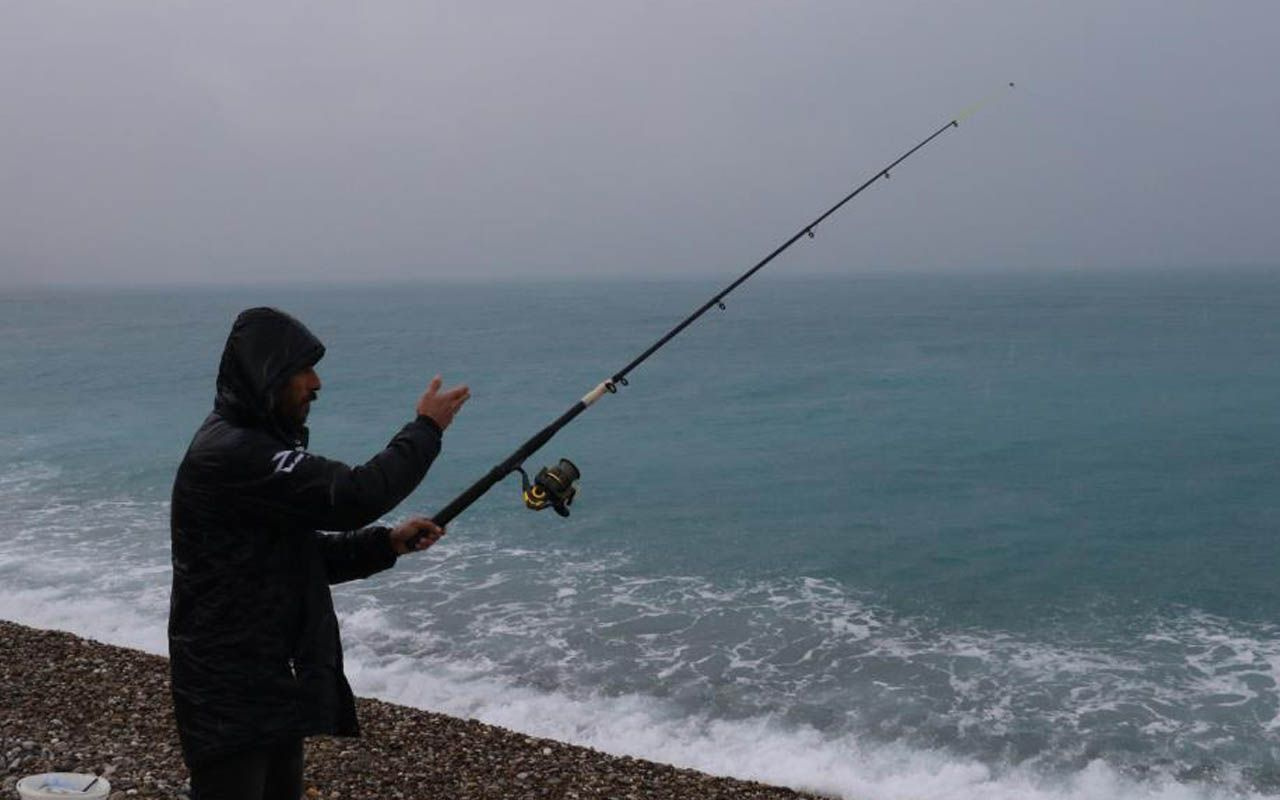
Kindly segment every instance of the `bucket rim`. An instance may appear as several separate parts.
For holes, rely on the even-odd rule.
[[[45,772],[25,776],[17,781],[15,788],[23,800],[43,800],[47,798],[105,798],[110,794],[111,786],[108,778],[92,773],[64,772]],[[50,786],[50,781],[66,781],[69,785]],[[75,792],[76,785],[86,787]],[[50,791],[55,789],[63,791]]]

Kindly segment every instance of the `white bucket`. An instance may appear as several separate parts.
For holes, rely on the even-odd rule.
[[[69,798],[107,798],[110,792],[110,785],[108,779],[90,774],[70,773],[45,773],[25,777],[18,781],[16,788],[21,800],[65,800]]]

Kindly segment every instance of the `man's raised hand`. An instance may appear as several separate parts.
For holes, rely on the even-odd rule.
[[[442,431],[450,425],[456,413],[470,397],[469,389],[465,384],[441,391],[442,380],[440,375],[436,375],[417,403],[416,411],[420,415],[428,417],[437,423]]]

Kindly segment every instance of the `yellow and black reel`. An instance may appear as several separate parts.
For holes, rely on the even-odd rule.
[[[581,475],[579,470],[570,460],[561,458],[555,466],[543,467],[530,483],[527,473],[521,468],[517,468],[522,477],[523,500],[527,508],[538,511],[551,507],[562,517],[569,517],[569,508],[577,492],[577,482]]]

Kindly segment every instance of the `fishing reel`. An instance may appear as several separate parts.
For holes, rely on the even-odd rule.
[[[577,482],[581,475],[577,467],[567,459],[560,459],[557,465],[544,467],[537,473],[531,482],[524,468],[517,468],[522,477],[523,501],[528,509],[538,511],[551,507],[562,517],[569,517],[569,508],[577,492]]]

